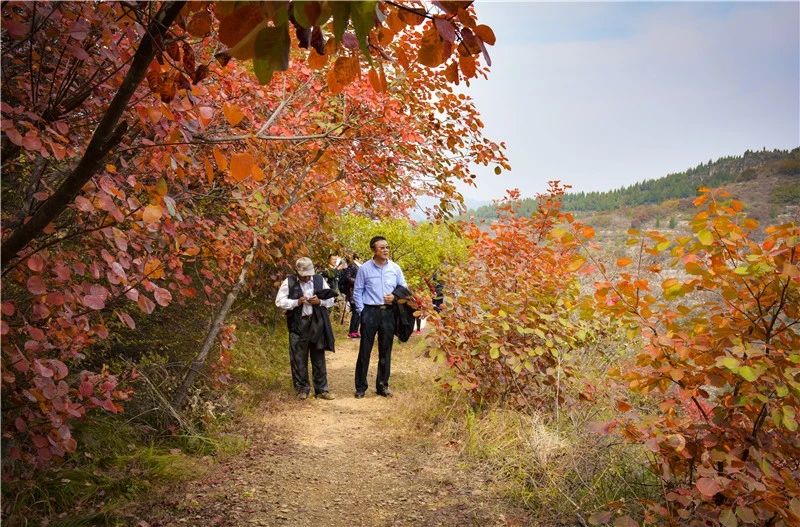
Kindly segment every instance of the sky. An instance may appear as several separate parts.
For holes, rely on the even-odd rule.
[[[468,201],[500,198],[507,188],[519,188],[526,197],[545,190],[547,180],[556,179],[572,185],[575,191],[607,190],[680,171],[723,156],[743,154],[745,150],[800,147],[800,3],[684,3],[680,2],[578,3],[493,2],[477,0],[477,19],[493,28],[498,43],[489,49],[493,65],[488,80],[479,79],[463,90],[473,96],[486,126],[486,136],[506,143],[512,170],[496,176],[492,167],[478,167],[477,189],[463,185],[459,189]]]

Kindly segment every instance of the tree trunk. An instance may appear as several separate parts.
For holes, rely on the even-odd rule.
[[[175,393],[172,402],[172,406],[177,409],[180,409],[185,401],[189,390],[195,382],[197,376],[204,365],[207,357],[216,340],[216,338],[231,307],[244,286],[247,272],[252,263],[258,243],[255,240],[246,258],[238,279],[232,290],[227,295],[225,301],[216,316],[199,352],[195,357],[190,366],[182,383]]]
[[[123,82],[94,133],[84,154],[73,171],[63,180],[54,194],[39,207],[28,222],[16,228],[2,245],[1,252],[3,270],[17,254],[42,233],[46,226],[58,217],[80,192],[82,188],[94,175],[106,154],[120,142],[127,128],[127,123],[119,121],[136,89],[143,79],[147,70],[170,27],[186,1],[165,2],[148,26]]]

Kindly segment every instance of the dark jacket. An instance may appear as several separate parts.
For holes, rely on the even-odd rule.
[[[358,266],[353,262],[348,265],[346,269],[341,272],[339,282],[339,289],[346,297],[348,301],[351,301],[356,277],[358,270]]]
[[[310,326],[310,348],[317,350],[326,350],[335,351],[335,341],[328,313],[328,309],[320,305],[312,306],[312,312]],[[313,275],[314,293],[321,301],[338,295],[330,289],[322,289],[323,279],[320,274]],[[297,334],[302,314],[302,308],[299,307],[286,312],[288,330]],[[288,298],[295,300],[300,298],[303,294],[299,279],[291,274],[288,278],[289,291]]]
[[[313,306],[310,330],[311,334],[310,339],[310,348],[316,350],[325,350],[335,352],[335,340],[329,316],[328,309],[320,305]],[[314,294],[321,300],[325,300],[330,298],[334,298],[339,295],[331,289],[315,289]]]
[[[417,309],[413,302],[413,295],[410,290],[403,286],[398,286],[391,292],[395,296],[395,300],[392,305],[393,307],[395,322],[395,334],[401,342],[406,342],[413,332],[415,323],[414,313]]]

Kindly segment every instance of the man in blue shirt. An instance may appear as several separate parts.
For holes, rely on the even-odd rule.
[[[361,321],[361,338],[355,372],[355,398],[363,398],[368,387],[367,377],[371,352],[377,333],[379,355],[376,388],[378,395],[391,398],[389,383],[391,356],[395,327],[395,322],[392,304],[395,299],[392,293],[397,286],[407,287],[402,271],[398,265],[389,259],[390,246],[383,236],[375,236],[370,241],[370,247],[373,252],[373,258],[361,265],[356,276],[353,292],[353,300]]]

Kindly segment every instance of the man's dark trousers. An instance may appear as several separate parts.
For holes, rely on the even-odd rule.
[[[309,354],[311,359],[314,389],[315,393],[319,394],[328,391],[325,354],[325,350],[311,350],[309,344],[311,317],[301,317],[296,334],[293,330],[289,332],[290,361],[293,385],[296,393],[309,393],[310,389],[308,374],[308,368]]]
[[[365,305],[361,315],[361,337],[357,362],[355,372],[355,382],[356,392],[366,392],[368,386],[367,377],[371,352],[377,333],[378,339],[378,349],[379,355],[376,385],[376,391],[380,393],[388,391],[391,362],[391,354],[395,328],[394,313],[391,306],[377,306]]]
[[[351,317],[349,327],[349,333],[355,333],[359,331],[360,317],[356,310],[355,302],[350,298],[349,302],[351,310]]]

